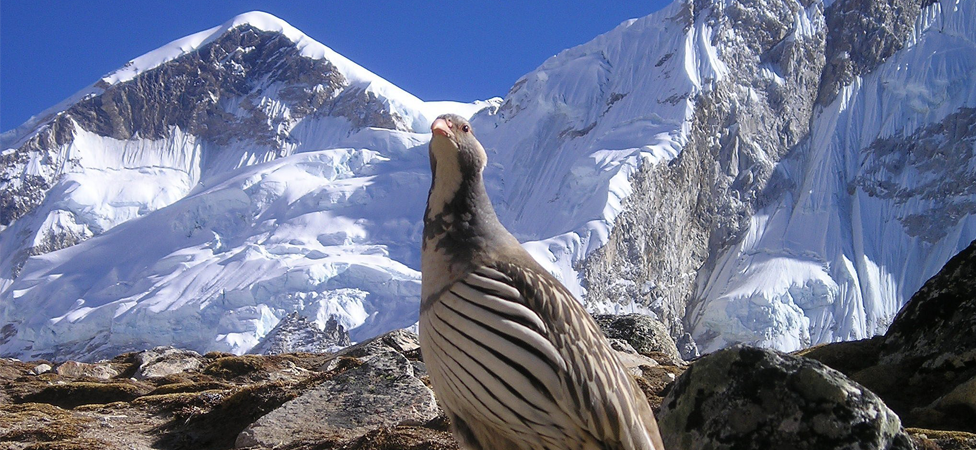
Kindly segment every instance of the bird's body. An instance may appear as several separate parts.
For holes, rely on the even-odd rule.
[[[498,221],[486,193],[481,174],[487,158],[466,120],[458,116],[443,116],[434,122],[430,151],[433,178],[425,219],[422,259],[421,347],[437,398],[452,421],[454,433],[464,447],[474,449],[620,449],[663,450],[657,426],[647,401],[609,346],[601,331],[571,293],[531,257]]]

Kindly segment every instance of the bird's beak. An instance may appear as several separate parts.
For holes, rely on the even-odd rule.
[[[435,135],[441,135],[449,138],[453,136],[449,125],[447,121],[443,118],[439,118],[434,121],[431,127],[431,132]]]

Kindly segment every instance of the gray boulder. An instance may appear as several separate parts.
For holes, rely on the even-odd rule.
[[[330,316],[324,329],[320,330],[316,324],[297,312],[293,312],[284,318],[253,348],[247,353],[254,354],[274,355],[297,352],[322,353],[331,351],[338,347],[350,346],[350,336],[343,326],[339,324],[334,315]]]
[[[407,353],[419,349],[420,345],[418,335],[404,329],[397,329],[380,336],[379,342],[402,353]],[[365,345],[372,345],[370,340]]]
[[[42,363],[37,365],[31,369],[30,373],[34,375],[39,375],[45,373],[51,372],[53,369],[51,365],[46,363]]]
[[[111,379],[119,375],[119,371],[114,368],[111,364],[106,362],[100,363],[84,363],[73,361],[67,361],[57,367],[56,372],[61,376],[73,378],[86,377],[106,380]]]
[[[681,356],[686,360],[691,360],[696,359],[701,356],[699,349],[696,343],[690,333],[683,333],[678,339],[676,345]]]
[[[416,335],[399,331],[395,331],[343,351],[324,365],[323,370],[338,373],[322,383],[257,420],[242,432],[236,440],[236,447],[269,448],[302,440],[311,440],[327,435],[350,439],[381,427],[389,427],[401,424],[424,424],[441,414],[432,391],[418,378],[414,364],[386,341],[399,345],[416,339]],[[345,369],[350,363],[357,366]]]
[[[141,379],[160,377],[190,371],[195,371],[203,367],[203,358],[199,353],[189,350],[177,349],[173,347],[157,347],[150,350],[137,353],[134,360],[138,366],[134,378]]]
[[[610,346],[616,353],[620,361],[633,376],[640,377],[644,375],[644,368],[647,368],[659,366],[659,363],[655,360],[639,353],[626,341],[621,339],[610,338]]]
[[[597,315],[593,317],[606,336],[611,339],[621,339],[628,342],[638,353],[645,354],[659,353],[666,359],[665,363],[680,364],[683,360],[673,340],[664,324],[650,316],[639,314],[630,314],[626,315]]]
[[[900,420],[877,396],[840,373],[816,361],[760,348],[735,347],[704,356],[678,378],[665,398],[659,416],[659,425],[668,450],[729,449],[789,449],[793,450],[858,449],[913,449],[912,444],[902,428]]]

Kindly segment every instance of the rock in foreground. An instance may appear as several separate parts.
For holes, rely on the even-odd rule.
[[[699,360],[677,380],[664,400],[658,420],[667,448],[671,450],[737,449],[791,449],[795,450],[850,449],[913,449],[911,441],[902,429],[899,419],[876,395],[848,379],[842,374],[815,361],[758,348],[737,347],[713,353]]]
[[[337,353],[300,353],[266,356],[209,353],[205,355],[165,347],[120,356],[112,360],[86,365],[66,361],[53,370],[48,362],[0,361],[0,449],[44,448],[117,450],[182,449],[302,449],[457,448],[438,410],[431,390],[425,385],[423,363],[418,360],[417,335],[396,331]],[[118,373],[112,379],[101,378],[107,373]]]
[[[384,343],[384,339],[376,339],[346,350],[327,363],[325,367],[354,366],[329,378],[295,399],[259,419],[240,434],[236,441],[236,447],[272,447],[297,440],[312,440],[318,437],[332,435],[358,436],[374,429],[402,424],[423,424],[436,418],[440,413],[432,391],[419,379],[422,375],[402,353]],[[349,356],[353,354],[362,356],[358,358]]]
[[[649,316],[635,313],[624,315],[595,315],[594,319],[608,338],[625,340],[640,354],[653,354],[664,357],[674,364],[679,364],[684,361],[666,326],[661,322]]]
[[[976,434],[976,240],[968,248],[953,258],[913,296],[911,301],[898,314],[885,335],[865,340],[824,345],[799,352],[805,356],[816,359],[846,374],[879,395],[901,418],[906,426],[928,428],[960,430]]]

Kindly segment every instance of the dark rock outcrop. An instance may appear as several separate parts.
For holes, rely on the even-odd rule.
[[[816,359],[847,374],[853,379],[875,392],[898,414],[907,426],[926,428],[939,428],[976,432],[976,360],[976,252],[976,240],[967,249],[954,257],[918,291],[896,317],[885,335],[865,340],[819,346],[798,353]]]
[[[897,416],[874,394],[837,371],[815,361],[759,348],[735,347],[705,356],[693,364],[674,384],[664,400],[658,420],[667,448],[671,450],[716,449],[869,449],[913,449],[912,445]]]
[[[933,244],[944,238],[967,216],[976,212],[974,174],[969,162],[976,159],[976,108],[962,108],[938,122],[919,128],[907,136],[901,135],[879,138],[860,151],[862,164],[858,174],[847,186],[848,192],[855,192],[858,188],[872,197],[888,199],[901,204],[921,198],[929,205],[913,213],[896,216],[908,234]]]
[[[827,36],[826,47],[826,57],[827,65],[824,69],[817,103],[822,106],[834,100],[841,88],[849,84],[857,77],[868,73],[904,46],[911,35],[914,23],[920,12],[923,0],[838,0],[825,10],[827,28],[831,31]],[[928,4],[932,1],[924,0]]]

